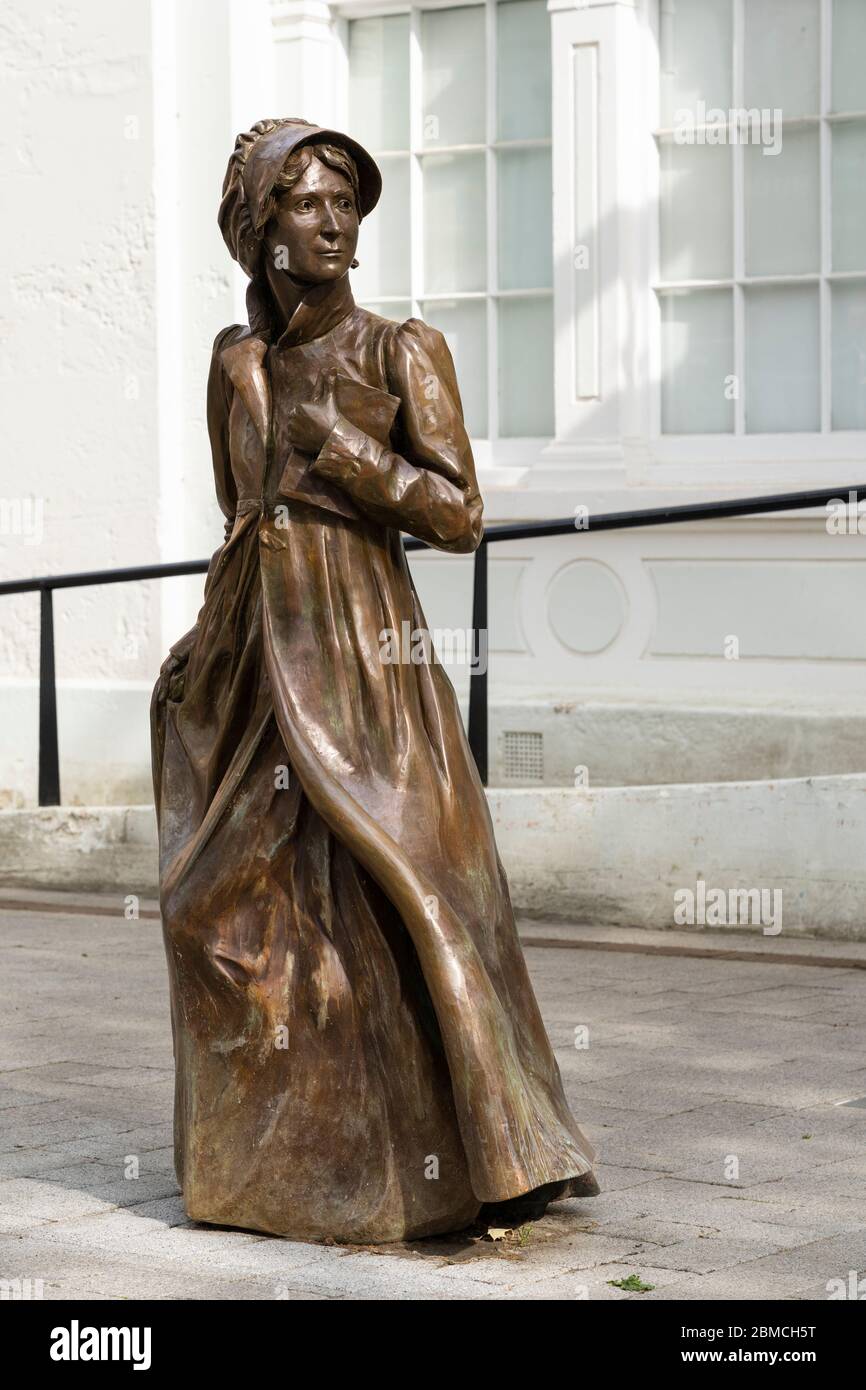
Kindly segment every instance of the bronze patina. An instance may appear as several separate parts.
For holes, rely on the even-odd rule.
[[[163,914],[176,1063],[175,1142],[177,1174],[190,1218],[310,1240],[384,1242],[456,1230],[480,1218],[508,1222],[540,1214],[550,1200],[597,1193],[593,1150],[570,1112],[521,951],[484,793],[465,737],[454,691],[439,662],[384,660],[382,634],[427,628],[404,556],[401,531],[448,552],[472,552],[482,536],[482,505],[451,357],[442,334],[414,318],[398,324],[356,306],[348,283],[361,221],[377,203],[382,179],[372,158],[346,135],[291,119],[262,121],[238,139],[227,170],[218,220],[230,251],[249,276],[249,324],[220,331],[213,348],[207,410],[217,497],[226,518],[225,544],[213,555],[197,625],[171,649],[153,694],[152,733]]]

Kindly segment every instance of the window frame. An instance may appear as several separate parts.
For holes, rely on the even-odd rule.
[[[866,118],[866,111],[837,113],[832,109],[832,0],[818,0],[819,28],[819,112],[782,121],[783,128],[818,128],[819,264],[817,271],[796,275],[747,276],[745,261],[745,175],[743,142],[731,144],[733,261],[731,277],[721,280],[663,282],[660,271],[660,136],[672,134],[660,123],[661,46],[660,35],[662,0],[648,0],[650,39],[647,83],[649,146],[648,160],[650,275],[648,291],[648,378],[651,454],[657,463],[676,465],[686,462],[735,465],[741,463],[794,464],[863,458],[866,447],[866,430],[832,429],[832,285],[866,281],[866,272],[832,271],[832,127]],[[787,285],[818,285],[819,307],[818,376],[821,427],[809,432],[747,433],[745,426],[745,298],[747,289]],[[731,292],[733,299],[733,373],[740,384],[739,399],[734,401],[734,431],[705,434],[669,434],[662,432],[661,297],[665,291],[702,288]],[[744,108],[742,87],[746,0],[732,0],[732,110]]]
[[[658,46],[660,0],[546,0],[551,29],[555,434],[541,439],[472,439],[480,472],[488,471],[486,485],[506,488],[623,487],[637,484],[662,490],[687,487],[699,494],[722,487],[819,486],[830,470],[853,477],[866,461],[866,430],[821,433],[665,435],[661,433],[660,306],[654,286],[659,283],[659,227],[658,148],[652,131],[659,127],[660,56]],[[408,12],[409,0],[347,0],[328,7],[335,54],[334,124],[348,128],[347,24],[349,19]],[[573,246],[582,239],[587,210],[594,214],[596,275],[591,314],[596,326],[591,342],[578,336],[576,314],[585,311],[581,281],[570,265]],[[575,59],[596,56],[595,89],[576,89]],[[582,394],[574,389],[579,360],[597,375],[598,390]],[[452,8],[455,0],[419,0],[418,9]],[[584,168],[586,189],[576,187],[575,171]]]
[[[390,304],[409,303],[411,316],[424,318],[424,304],[470,301],[486,305],[486,362],[487,434],[471,437],[478,466],[511,468],[532,463],[555,438],[555,423],[550,434],[539,436],[500,436],[499,431],[499,301],[528,299],[554,301],[554,286],[513,290],[499,289],[497,154],[502,150],[543,149],[553,150],[553,110],[550,136],[517,140],[497,139],[497,91],[496,0],[367,0],[349,0],[331,7],[337,46],[337,106],[345,129],[349,123],[349,23],[355,19],[410,15],[409,91],[410,140],[408,150],[370,151],[377,158],[405,155],[409,160],[410,256],[409,294],[381,296],[371,301],[386,308]],[[484,290],[424,294],[423,160],[426,155],[483,153],[486,179],[486,276]],[[423,137],[423,105],[421,37],[421,12],[472,7],[485,9],[486,106],[485,141],[459,145],[425,144]],[[552,366],[555,374],[555,315],[552,324]],[[554,193],[551,171],[551,202]],[[382,172],[387,178],[387,163]]]

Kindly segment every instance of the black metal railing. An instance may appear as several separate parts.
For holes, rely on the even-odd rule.
[[[797,510],[866,500],[866,485],[845,484],[841,487],[592,515],[537,522],[503,523],[487,527],[474,557],[472,617],[473,639],[471,651],[478,652],[478,634],[488,632],[488,546],[497,542],[689,522]],[[53,591],[59,589],[194,575],[208,572],[209,559],[45,576],[30,579],[0,582],[0,595],[33,592],[40,593],[39,759],[38,790],[40,806],[60,805],[60,789],[53,611]],[[482,661],[470,676],[468,737],[483,784],[488,781],[488,664]],[[406,551],[431,548],[422,541],[408,537],[404,542]]]

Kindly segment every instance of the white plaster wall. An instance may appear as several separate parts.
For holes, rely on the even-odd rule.
[[[153,152],[149,8],[145,5],[125,6],[122,24],[113,0],[92,0],[88,5],[61,5],[51,0],[8,0],[0,20],[0,175],[3,190],[0,375],[3,419],[0,492],[6,500],[33,495],[45,509],[42,538],[2,535],[4,577],[150,561],[158,549],[158,476],[154,458],[155,360]],[[58,667],[61,677],[134,678],[152,669],[159,643],[155,596],[140,588],[124,587],[64,594],[57,599]],[[37,656],[33,618],[39,601],[29,598],[2,600],[0,660],[4,677],[33,675]]]
[[[0,18],[0,178],[3,189],[0,376],[3,428],[0,450],[0,494],[13,511],[21,498],[34,498],[42,511],[41,533],[1,535],[3,578],[151,561],[159,552],[159,475],[155,450],[156,348],[153,169],[154,163],[150,9],[147,4],[120,6],[107,0],[67,6],[48,0],[8,0]],[[67,591],[56,596],[57,671],[61,682],[128,684],[150,676],[160,652],[159,600],[154,588],[138,585]],[[38,596],[0,599],[0,659],[6,716],[0,723],[0,802],[33,795],[33,724],[16,716],[22,704],[35,715],[34,677],[38,666]],[[110,746],[113,731],[100,724],[96,708],[87,724]]]
[[[213,339],[220,329],[236,320],[233,266],[216,223],[221,184],[235,135],[232,116],[231,7],[227,0],[185,0],[183,6],[156,0],[154,58],[159,114],[156,176],[162,194],[158,206],[158,239],[161,275],[161,357],[169,363],[161,399],[163,559],[208,557],[223,540],[223,519],[216,503],[206,423],[206,385]],[[202,580],[161,581],[165,647],[193,623],[200,603]]]

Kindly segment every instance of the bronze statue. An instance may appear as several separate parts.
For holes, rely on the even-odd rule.
[[[541,1214],[552,1199],[597,1194],[593,1151],[569,1110],[521,952],[484,793],[463,730],[454,691],[440,663],[385,661],[381,633],[426,628],[402,548],[401,530],[450,552],[471,552],[482,537],[482,509],[452,361],[442,334],[414,318],[400,325],[355,306],[348,281],[361,222],[382,191],[380,171],[367,152],[346,135],[290,119],[262,121],[237,139],[224,184],[219,223],[230,252],[248,274],[249,325],[224,329],[215,341],[208,387],[208,417],[217,495],[227,520],[225,545],[212,558],[197,626],[172,648],[153,693],[152,728],[163,915],[176,1061],[175,1143],[178,1178],[190,1218],[310,1240],[381,1242],[455,1231],[479,1219],[508,1225]]]

